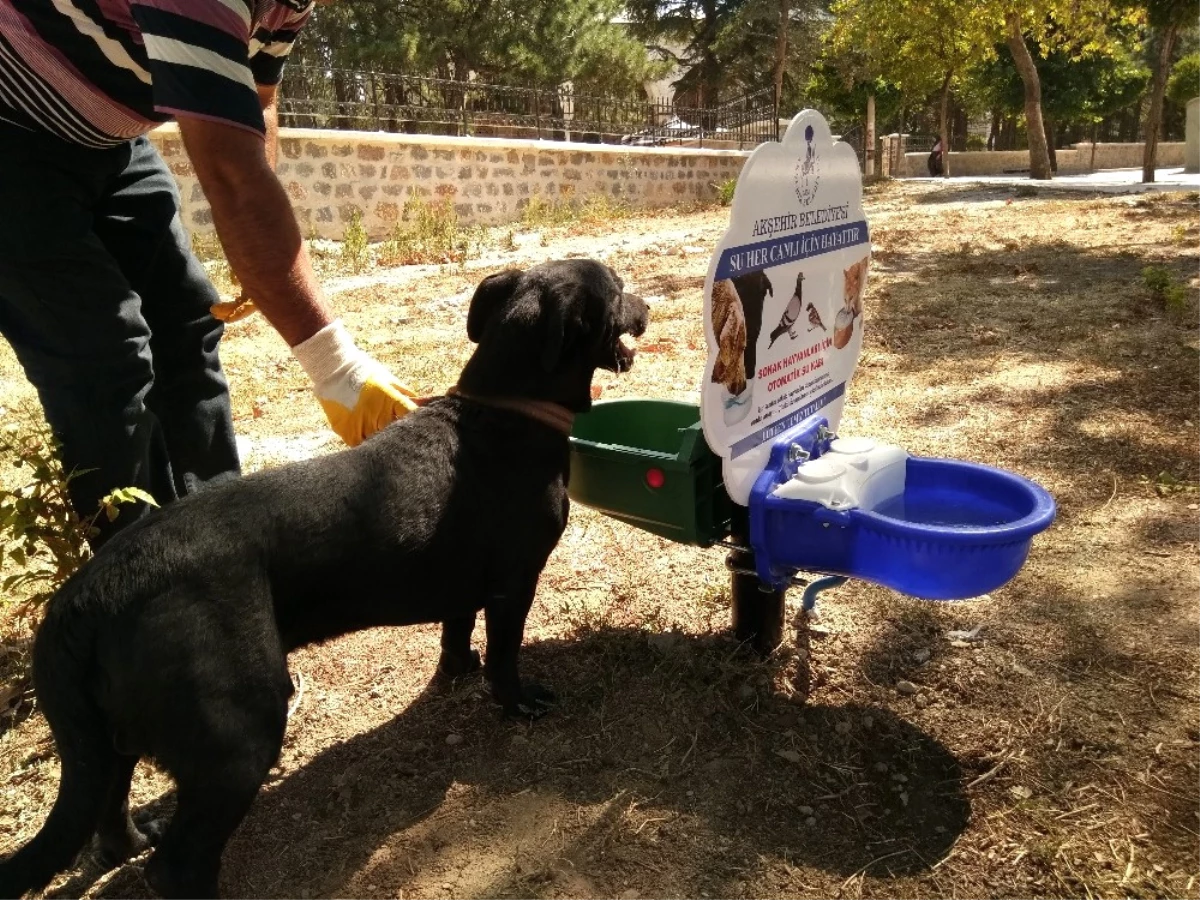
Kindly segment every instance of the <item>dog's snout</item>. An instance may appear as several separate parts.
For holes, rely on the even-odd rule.
[[[624,292],[622,299],[626,322],[623,323],[626,331],[636,337],[640,337],[645,331],[649,322],[649,311],[647,305],[642,297]]]

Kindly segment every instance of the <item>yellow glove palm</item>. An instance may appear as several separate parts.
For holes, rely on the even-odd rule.
[[[313,389],[334,431],[350,446],[355,446],[392,422],[417,408],[416,395],[388,371],[385,367],[356,347],[339,319],[291,350],[313,383]]]

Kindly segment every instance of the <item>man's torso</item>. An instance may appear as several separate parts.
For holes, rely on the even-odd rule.
[[[97,148],[117,145],[179,115],[199,116],[261,133],[264,129],[256,85],[278,84],[285,57],[311,12],[312,0],[0,0],[0,119],[34,131],[47,131],[73,143]]]

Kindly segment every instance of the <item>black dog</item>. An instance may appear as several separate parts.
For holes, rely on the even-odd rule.
[[[127,796],[135,763],[151,757],[176,780],[178,806],[145,871],[161,896],[215,897],[222,852],[280,753],[292,687],[285,659],[292,648],[372,626],[443,622],[440,671],[456,676],[481,667],[470,640],[478,610],[485,612],[487,652],[483,669],[495,698],[509,715],[539,716],[555,701],[552,692],[518,677],[518,654],[538,579],[567,522],[568,437],[573,415],[591,406],[590,385],[595,368],[627,371],[634,355],[619,339],[643,333],[648,311],[608,266],[577,259],[493,274],[479,284],[468,309],[467,336],[478,345],[449,395],[432,401],[355,448],[251,476],[183,498],[115,535],[53,598],[34,642],[34,685],[61,757],[62,777],[56,802],[40,833],[0,867],[0,897],[41,889],[74,858],[95,831],[106,860],[122,861],[148,844],[129,817]]]

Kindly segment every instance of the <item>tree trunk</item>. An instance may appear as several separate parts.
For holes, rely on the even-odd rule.
[[[788,47],[788,31],[791,0],[779,0],[779,17],[773,74],[775,118],[778,122],[781,105],[783,81]]]
[[[346,82],[346,73],[334,72],[332,76],[333,81],[335,106],[334,128],[340,130],[357,128],[352,116],[347,115],[352,106],[350,89]]]
[[[1057,143],[1056,125],[1052,119],[1046,118],[1044,122],[1046,138],[1051,171],[1057,175],[1056,143]]]
[[[1163,102],[1167,79],[1171,66],[1171,60],[1178,31],[1178,24],[1170,23],[1164,28],[1155,67],[1149,105],[1145,121],[1142,183],[1151,183],[1155,181],[1156,155],[1163,109]]]
[[[939,117],[939,128],[942,158],[942,177],[947,179],[950,175],[949,129],[948,129],[950,89],[953,75],[953,71],[949,70],[945,74],[941,90],[941,95]]]
[[[968,138],[969,120],[965,109],[956,103],[954,107],[951,130],[953,138],[953,150],[964,152],[969,149],[967,145]]]
[[[876,175],[876,133],[875,100],[874,93],[869,93],[867,100],[867,110],[864,143],[864,174],[868,176]]]
[[[1042,112],[1040,81],[1036,67],[1025,43],[1019,12],[1007,12],[1006,17],[1007,43],[1024,86],[1026,121],[1030,158],[1030,179],[1048,180],[1052,177]]]
[[[1097,140],[1097,127],[1096,123],[1093,123],[1091,139],[1091,149],[1089,165],[1089,172],[1094,171],[1095,167],[1096,146]]]
[[[989,151],[999,149],[998,144],[1000,135],[1001,119],[1000,111],[994,108],[991,113],[991,125],[989,131],[989,135],[986,146]]]

